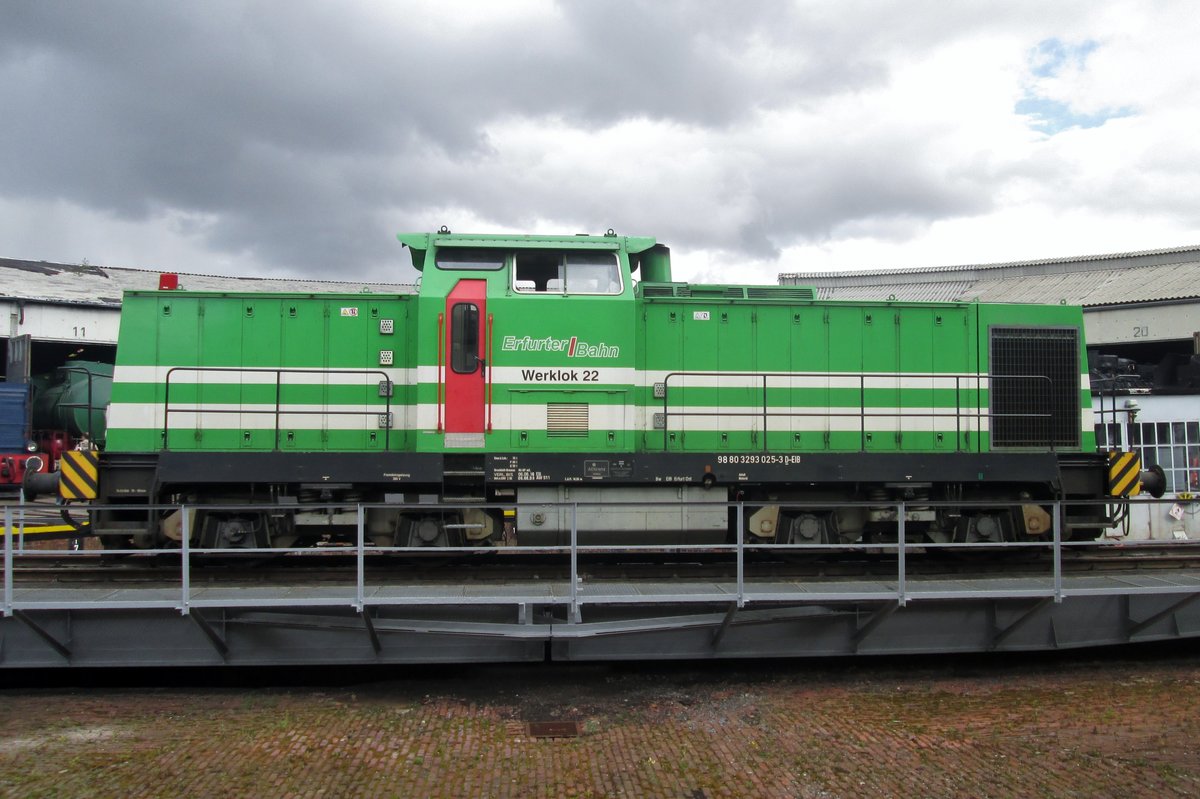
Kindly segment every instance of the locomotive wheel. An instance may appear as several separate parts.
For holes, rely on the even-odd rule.
[[[427,514],[408,518],[400,525],[395,546],[410,547],[459,547],[464,545],[462,531],[456,526],[462,524],[459,514]]]
[[[265,514],[255,513],[209,513],[197,518],[199,547],[206,549],[234,549],[267,548],[270,544]]]
[[[789,534],[783,543],[812,545],[817,546],[833,543],[833,535],[830,529],[828,514],[817,514],[806,512],[793,517],[787,527]]]
[[[106,550],[134,549],[132,536],[124,535],[102,535],[97,537],[99,538],[102,548]]]
[[[954,543],[966,544],[983,543],[1015,543],[1045,541],[1049,539],[1027,535],[1010,510],[999,509],[989,512],[962,516],[954,530]],[[1020,549],[995,553],[993,557],[1003,557],[1005,553],[1020,553]]]

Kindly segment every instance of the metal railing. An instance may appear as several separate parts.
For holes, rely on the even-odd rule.
[[[837,506],[895,510],[898,539],[892,542],[797,544],[748,543],[742,536],[730,544],[609,546],[580,543],[579,509],[596,503],[538,503],[524,507],[569,507],[570,527],[565,545],[501,548],[493,546],[437,547],[373,546],[367,527],[367,512],[373,508],[418,512],[460,512],[464,506],[369,504],[304,506],[304,510],[354,511],[354,537],[348,545],[322,548],[198,548],[191,545],[191,510],[263,513],[263,506],[123,506],[120,510],[178,511],[182,522],[178,550],[106,549],[104,555],[152,556],[159,562],[173,551],[179,558],[178,585],[173,597],[159,586],[145,596],[132,589],[108,592],[102,597],[78,598],[67,588],[51,599],[41,591],[30,598],[16,596],[13,535],[4,535],[3,616],[30,610],[169,608],[186,615],[194,608],[349,607],[362,614],[366,608],[387,606],[516,605],[524,615],[527,606],[555,606],[567,609],[569,622],[579,622],[585,605],[745,605],[883,602],[903,606],[912,601],[997,598],[1045,598],[1061,603],[1066,597],[1144,593],[1200,593],[1200,574],[1187,584],[1117,585],[1064,584],[1063,557],[1066,551],[1115,546],[1106,540],[1064,541],[1064,506],[1103,506],[1112,502],[1039,503],[1051,507],[1052,530],[1045,541],[957,543],[905,542],[910,510],[945,507],[998,509],[997,503],[944,503],[923,501],[845,503]],[[439,587],[427,574],[412,583],[393,580],[374,583],[367,576],[367,561],[382,555],[443,555],[466,560],[506,552],[552,555],[569,564],[565,578],[508,583],[502,591],[447,582]],[[319,559],[330,554],[354,555],[353,582],[322,583],[302,595],[280,589],[278,594],[210,583],[196,589],[192,582],[193,559],[203,556],[270,555]],[[969,588],[940,586],[937,578],[913,578],[908,571],[912,554],[948,550],[983,552],[1014,549],[1051,551],[1049,572],[1022,576],[1017,585]],[[624,578],[597,579],[581,557],[615,552],[726,555],[732,560],[732,577],[673,578],[652,591],[631,590]],[[782,556],[817,552],[852,552],[895,556],[894,573],[839,581],[747,575],[747,557],[763,554]],[[96,551],[27,550],[21,556],[59,559],[96,556]],[[747,510],[763,506],[761,502],[725,504],[738,529],[744,529]],[[787,511],[832,509],[826,503],[783,503]],[[4,506],[5,532],[13,530],[13,506]],[[621,503],[626,507],[662,507],[662,503]],[[280,511],[296,511],[295,505],[280,506]],[[473,507],[499,510],[501,506],[481,505]],[[683,572],[687,563],[672,562]]]
[[[384,430],[384,450],[390,447],[390,433],[393,426],[391,379],[384,370],[336,370],[289,368],[193,367],[172,367],[166,373],[163,407],[162,445],[165,450],[170,448],[169,432],[171,415],[184,413],[203,414],[268,415],[274,418],[274,450],[280,449],[281,417],[292,415],[349,416],[374,417],[386,416],[386,424],[381,422],[378,427]],[[379,385],[387,384],[388,390],[379,394],[385,400],[382,406],[361,411],[309,410],[290,410],[282,403],[283,379],[284,374],[318,375],[327,377],[331,375],[357,375],[379,377]],[[201,403],[192,403],[184,407],[171,407],[172,377],[178,373],[239,373],[258,373],[274,375],[274,400],[272,409],[256,409],[239,404],[238,408],[213,408]],[[322,383],[317,385],[332,387],[340,384]],[[364,381],[361,388],[368,389],[370,384]],[[289,386],[301,386],[307,384],[293,383]],[[202,382],[187,385],[203,386]],[[238,386],[248,385],[238,382]]]
[[[950,386],[935,384],[953,382],[955,452],[971,451],[970,430],[963,431],[964,420],[975,421],[973,432],[980,433],[984,419],[1053,419],[1053,413],[995,413],[980,404],[980,398],[993,382],[1027,380],[1046,385],[1046,399],[1053,395],[1053,381],[1046,375],[961,375],[938,373],[854,374],[846,373],[803,373],[723,372],[718,373],[670,372],[664,377],[662,404],[664,449],[669,449],[670,420],[674,418],[697,417],[711,418],[742,417],[760,418],[762,423],[762,450],[768,452],[769,420],[799,418],[842,419],[858,419],[859,451],[866,452],[869,439],[868,419],[924,419],[947,420],[951,414],[931,412],[904,412],[900,402],[900,393],[948,391]],[[686,382],[689,377],[706,380],[744,379],[748,381],[761,382],[761,386],[675,386],[676,393],[699,389],[720,390],[761,390],[761,400],[756,407],[742,411],[722,407],[714,411],[670,410],[671,380]],[[834,381],[857,381],[858,407],[846,406],[844,411],[833,405],[806,411],[804,403],[768,403],[768,392],[794,390],[839,391],[847,387],[829,385]],[[867,390],[896,393],[896,411],[867,410]],[[899,383],[906,380],[930,380],[930,386],[902,388]],[[974,392],[975,405],[963,407],[963,391]],[[826,385],[800,386],[791,385],[798,380],[828,381]],[[1052,435],[1047,449],[1053,451],[1055,447]],[[772,380],[789,382],[771,386]],[[896,433],[903,434],[902,423]],[[951,432],[934,430],[914,432]],[[867,385],[876,382],[886,385]]]
[[[98,378],[108,378],[111,382],[111,375],[96,374],[85,367],[59,367],[59,371],[66,373],[76,373],[85,375],[87,380],[86,402],[87,422],[87,429],[80,431],[86,434],[93,447],[102,446],[104,442],[102,437],[97,437],[94,432],[94,417],[98,411],[102,416],[108,405],[96,406],[94,402],[93,391],[93,382]],[[79,403],[58,402],[58,408],[79,410],[83,407]]]

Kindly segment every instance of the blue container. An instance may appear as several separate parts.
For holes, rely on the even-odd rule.
[[[30,388],[29,384],[0,383],[0,453],[25,453],[30,433]]]

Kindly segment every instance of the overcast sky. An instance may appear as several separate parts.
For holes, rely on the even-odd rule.
[[[771,283],[779,272],[991,262],[1200,244],[1200,12],[1192,1],[1016,0],[1000,3],[911,0],[902,3],[625,0],[433,2],[69,2],[6,0],[0,7],[0,257],[205,273],[406,281],[414,275],[394,233],[449,227],[456,232],[618,233],[653,236],[672,247],[677,279]]]

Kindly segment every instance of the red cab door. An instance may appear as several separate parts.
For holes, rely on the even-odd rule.
[[[446,351],[448,355],[445,375],[446,405],[445,431],[449,433],[483,433],[485,413],[485,346],[486,280],[460,280],[448,296],[446,303]]]

